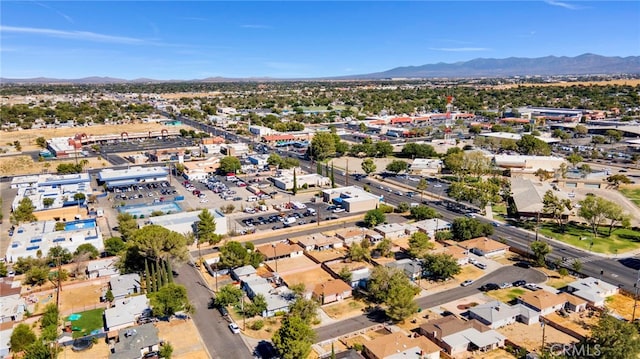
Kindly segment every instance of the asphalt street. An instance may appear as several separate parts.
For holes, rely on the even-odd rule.
[[[528,269],[512,266],[509,266],[500,268],[475,282],[471,285],[466,287],[458,287],[423,297],[416,300],[419,307],[425,309],[434,307],[462,298],[478,293],[480,287],[484,284],[492,282],[493,283],[512,282],[521,279],[531,283],[540,283],[546,280],[546,276],[542,273],[534,269]],[[380,317],[369,318],[366,313],[359,316],[334,323],[316,329],[317,339],[318,342],[338,337],[376,324],[380,322]]]
[[[229,322],[215,309],[208,309],[209,303],[212,297],[212,293],[207,286],[203,282],[195,267],[185,264],[176,269],[179,275],[175,277],[176,282],[185,286],[187,290],[188,297],[195,307],[196,312],[193,319],[208,351],[213,359],[242,358],[251,358],[252,356],[243,341],[240,335],[233,334],[227,326]]]

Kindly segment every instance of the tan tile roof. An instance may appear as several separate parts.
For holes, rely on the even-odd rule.
[[[313,288],[313,294],[318,297],[325,296],[333,295],[343,293],[347,291],[351,291],[353,289],[343,281],[338,279],[332,279],[322,283],[318,284]]]
[[[461,319],[454,315],[448,316],[428,321],[427,323],[421,325],[420,328],[421,332],[426,333],[430,333],[437,332],[436,338],[441,339],[446,336],[457,333],[466,329],[475,328],[481,332],[491,329],[474,319],[467,321]]]
[[[567,293],[561,293],[560,296],[567,300],[566,301],[575,306],[582,305],[587,303],[587,301],[574,295]]]
[[[469,250],[475,248],[485,253],[493,252],[499,250],[504,249],[508,249],[510,245],[504,244],[486,237],[477,237],[479,238],[470,239],[459,243],[460,246]]]
[[[272,244],[267,244],[257,247],[256,250],[261,253],[267,258],[271,258],[285,256],[292,254],[290,253],[298,252],[304,249],[297,244],[290,244],[281,242],[277,242],[275,246],[275,252]]]
[[[528,292],[520,296],[519,299],[523,302],[533,306],[541,310],[561,304],[566,302],[567,300],[564,296],[552,293],[545,290],[535,290],[537,291]]]
[[[396,332],[391,334],[379,337],[363,344],[376,358],[384,358],[398,353],[414,347],[418,347],[427,354],[438,352],[440,352],[440,348],[434,343],[424,336],[417,336],[416,338],[412,338],[400,332]]]

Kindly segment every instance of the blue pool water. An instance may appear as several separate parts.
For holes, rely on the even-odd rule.
[[[65,231],[68,231],[80,229],[86,229],[93,228],[97,225],[94,219],[86,219],[88,220],[83,220],[73,221],[65,223]]]
[[[145,217],[149,217],[152,212],[157,211],[161,211],[165,213],[169,212],[174,213],[182,212],[182,208],[175,202],[161,202],[159,203],[154,203],[138,205],[132,205],[128,206],[120,207],[119,212],[125,212],[138,217],[144,216]]]
[[[70,321],[74,321],[80,319],[82,315],[75,313],[77,314],[73,314],[68,317],[68,318]]]

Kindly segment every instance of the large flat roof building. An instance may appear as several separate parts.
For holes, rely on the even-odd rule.
[[[296,174],[296,180],[298,188],[304,186],[305,184],[309,187],[321,187],[326,186],[330,184],[330,178],[317,174]],[[289,175],[284,175],[277,177],[272,177],[273,182],[276,187],[284,190],[288,190],[293,188],[293,174]]]
[[[121,187],[126,187],[137,184],[169,181],[168,175],[169,175],[167,168],[161,166],[151,167],[140,167],[136,166],[125,169],[103,169],[98,174],[98,181],[107,185],[108,188]]]
[[[141,226],[145,224],[152,224],[161,226],[173,231],[183,234],[190,232],[196,233],[195,226],[199,219],[198,217],[202,211],[184,212],[153,217],[142,219],[138,221]],[[215,234],[224,235],[228,234],[228,225],[226,216],[215,209],[209,209],[209,211],[213,217],[216,225]]]
[[[343,206],[347,212],[358,212],[376,209],[382,199],[382,197],[366,191],[362,188],[357,186],[347,186],[349,187],[344,187],[328,189],[322,191],[324,202],[331,202]]]
[[[11,238],[11,242],[7,250],[6,257],[11,263],[21,257],[35,257],[39,250],[45,257],[49,250],[53,247],[59,246],[68,250],[73,253],[81,244],[90,243],[100,251],[104,249],[102,234],[94,219],[85,219],[77,221],[65,222],[63,230],[56,230],[56,221],[40,221],[19,225]]]
[[[90,176],[86,173],[62,175],[43,175],[15,177],[12,181],[11,188],[19,188],[12,204],[13,211],[18,207],[21,200],[26,197],[30,199],[36,211],[77,205],[85,203],[83,201],[79,202],[73,198],[76,193],[83,193],[86,199],[93,191],[90,185]],[[50,199],[54,201],[45,205],[44,199]]]

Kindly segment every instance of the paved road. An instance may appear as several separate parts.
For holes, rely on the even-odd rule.
[[[196,269],[190,265],[185,264],[176,269],[179,275],[175,278],[176,282],[183,285],[187,288],[188,296],[195,307],[196,313],[193,317],[194,322],[212,358],[216,359],[237,358],[252,358],[251,354],[239,335],[234,335],[227,326],[228,322],[223,318],[217,310],[207,308],[212,295],[211,291],[206,287]]]
[[[468,287],[458,287],[417,299],[418,307],[426,309],[434,307],[459,299],[466,297],[479,292],[479,287],[490,282],[496,283],[511,282],[522,279],[528,282],[540,283],[546,280],[546,276],[542,273],[534,269],[528,269],[512,266],[503,267],[480,279]],[[341,321],[328,325],[316,329],[317,337],[317,341],[319,342],[334,338],[371,326],[379,322],[379,318],[368,318],[366,314]]]

